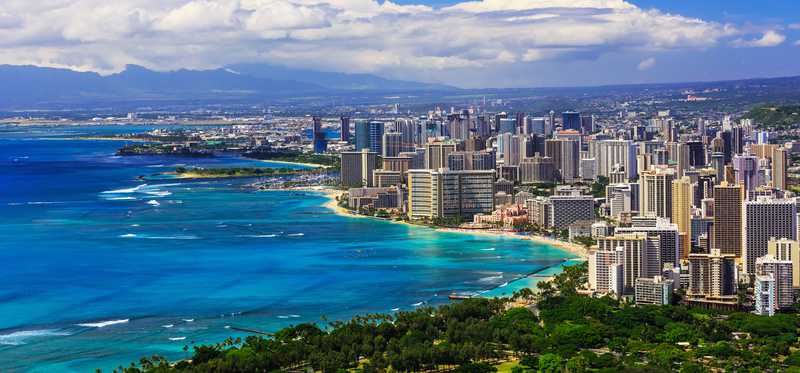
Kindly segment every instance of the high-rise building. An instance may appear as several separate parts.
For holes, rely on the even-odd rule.
[[[742,209],[744,197],[744,188],[740,185],[730,185],[726,182],[723,182],[714,187],[714,223],[712,227],[712,247],[719,250],[723,254],[731,254],[737,257],[742,257]]]
[[[494,171],[452,171],[445,169],[436,170],[408,170],[409,180],[409,216],[413,219],[428,219],[447,218],[472,219],[473,215],[480,213],[490,213],[494,206]]]
[[[744,202],[743,231],[743,261],[745,265],[745,274],[754,275],[756,260],[768,253],[768,243],[771,238],[787,238],[795,241],[797,232],[797,205],[794,200],[786,199],[779,199],[763,196],[759,196],[756,200]]]
[[[736,179],[736,183],[744,185],[745,191],[752,191],[759,185],[758,170],[758,161],[757,157],[750,155],[735,155],[733,158],[733,165]]]
[[[800,288],[800,243],[796,240],[785,238],[776,239],[772,237],[768,243],[768,254],[779,260],[788,261],[792,263],[793,272],[792,279],[792,286],[795,288]]]
[[[363,149],[368,149],[372,152],[380,154],[382,153],[382,143],[385,126],[384,122],[376,121],[357,120],[355,124],[355,138],[356,150],[359,151]]]
[[[635,183],[621,183],[617,184],[611,184],[606,187],[606,202],[610,209],[610,216],[614,219],[619,220],[622,213],[631,213],[638,210],[639,206],[639,184]]]
[[[499,122],[499,134],[506,134],[504,133],[512,134],[516,134],[516,130],[517,124],[515,118],[501,118]]]
[[[551,220],[552,226],[558,229],[565,229],[571,224],[577,221],[584,220],[595,220],[594,203],[593,196],[573,195],[571,196],[554,196],[550,197],[550,202],[552,206],[551,213]]]
[[[785,147],[774,148],[772,155],[771,163],[772,167],[772,186],[785,191],[787,187],[787,175],[788,153]]]
[[[661,276],[655,276],[651,278],[637,278],[635,285],[635,303],[638,305],[670,305],[673,290],[674,282],[673,280],[664,278]]]
[[[341,141],[348,142],[350,141],[350,117],[345,116],[341,116],[343,117],[340,117],[340,137]]]
[[[637,217],[632,219],[632,227],[619,227],[614,231],[618,234],[631,233],[643,233],[656,242],[658,249],[657,263],[647,272],[656,275],[667,263],[674,267],[680,260],[681,237],[676,224],[672,223],[667,219],[659,218]]]
[[[775,282],[774,290],[774,306],[776,310],[787,309],[791,308],[794,303],[794,292],[792,284],[793,272],[792,261],[780,260],[770,255],[765,255],[756,259],[755,268],[755,275],[760,276],[771,275]]]
[[[318,154],[323,153],[327,150],[327,142],[325,134],[322,128],[322,122],[320,117],[312,117],[312,144],[314,152]]]
[[[776,301],[775,297],[776,293],[776,282],[774,277],[770,274],[768,275],[756,275],[754,282],[754,304],[755,308],[754,313],[761,316],[774,316],[776,307]]]
[[[346,152],[341,152],[341,182],[343,186],[350,187],[373,187],[373,173],[377,166],[378,160],[378,153],[369,151],[368,149],[362,149],[362,151]]]
[[[384,132],[382,140],[382,157],[397,157],[402,150],[403,152],[402,139],[402,134],[398,132]]]
[[[562,128],[565,130],[572,130],[581,131],[581,116],[579,112],[573,111],[566,111],[562,113]]]
[[[596,142],[594,147],[595,151],[594,157],[597,159],[598,167],[598,175],[609,177],[610,173],[617,165],[621,165],[626,174],[626,182],[635,179],[637,174],[637,158],[636,160],[637,145],[633,142],[629,140],[605,140]]]
[[[579,143],[575,141],[561,138],[563,139],[549,139],[545,141],[545,155],[551,158],[556,168],[556,175],[558,180],[565,182],[570,182],[577,181],[579,174],[579,168],[580,150]]]
[[[623,279],[621,288],[624,288],[624,276],[612,276],[612,272],[616,269],[616,266],[623,262],[624,250],[624,246],[618,246],[611,249],[593,250],[589,252],[588,263],[588,283],[590,289],[599,293],[610,293],[615,286],[611,285],[612,281],[612,277],[621,278]],[[639,239],[631,238],[628,243],[629,250],[639,250],[646,245],[646,238],[640,237]],[[623,291],[617,294],[622,295]]]
[[[689,160],[689,166],[697,168],[705,167],[707,163],[706,160],[706,152],[705,145],[700,141],[691,141],[686,143],[687,148],[688,146]]]
[[[690,178],[685,176],[672,182],[672,220],[677,226],[681,236],[680,259],[686,259],[691,249],[691,212],[693,196],[692,189],[692,184]]]
[[[674,169],[668,168],[655,168],[641,173],[639,182],[641,194],[639,211],[642,216],[653,216],[667,218],[672,218],[672,183],[676,177]]]
[[[603,284],[611,282],[604,276],[611,271],[605,272],[605,267],[612,264],[621,264],[623,273],[623,292],[619,295],[632,293],[634,289],[637,278],[656,276],[660,274],[661,269],[658,265],[658,249],[657,242],[648,238],[646,234],[640,233],[621,234],[617,233],[613,236],[598,238],[597,250],[593,251],[595,263],[590,262],[590,275],[594,271],[595,278],[594,283],[590,282],[590,286],[594,285],[597,292],[604,292]]]
[[[525,184],[538,183],[554,183],[555,168],[553,161],[550,157],[543,157],[537,154],[533,157],[524,159],[520,162],[520,171],[521,183]]]
[[[718,249],[712,249],[710,253],[691,253],[689,256],[689,287],[687,290],[687,297],[695,299],[705,299],[711,301],[735,302],[737,287],[735,256],[730,254],[722,254]]]
[[[447,167],[447,155],[457,150],[457,146],[455,142],[449,141],[433,141],[425,144],[425,169],[434,170]]]

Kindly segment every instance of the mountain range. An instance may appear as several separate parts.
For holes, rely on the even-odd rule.
[[[32,66],[0,65],[0,107],[38,105],[134,101],[184,101],[213,99],[218,101],[247,100],[340,94],[351,92],[447,91],[457,89],[449,86],[387,79],[368,74],[349,74],[295,69],[263,64],[241,64],[210,70],[180,70],[164,72],[155,71],[136,65],[129,65],[121,72],[105,76],[92,72],[82,72],[65,69]]]

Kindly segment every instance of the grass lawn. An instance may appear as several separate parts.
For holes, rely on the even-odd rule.
[[[510,373],[513,367],[517,366],[519,365],[518,361],[515,360],[511,361],[505,362],[495,366],[497,369],[497,373]]]

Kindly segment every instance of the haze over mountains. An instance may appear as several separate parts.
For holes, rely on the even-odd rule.
[[[213,70],[181,70],[165,72],[153,71],[137,65],[128,65],[123,72],[105,76],[92,72],[81,72],[65,69],[30,66],[0,65],[0,106],[38,105],[91,102],[115,102],[124,100],[147,101],[173,101],[214,99],[221,100],[266,99],[270,98],[341,94],[351,91],[378,91],[382,92],[456,90],[448,86],[386,79],[367,74],[350,74],[321,72],[256,64],[242,64]]]
[[[123,72],[105,76],[96,73],[32,66],[0,65],[0,109],[47,109],[79,106],[102,107],[121,104],[132,105],[223,103],[241,103],[250,104],[290,100],[295,103],[299,99],[307,103],[324,102],[331,97],[373,102],[394,102],[386,96],[418,100],[425,95],[427,102],[440,102],[468,95],[492,98],[537,97],[604,97],[618,95],[650,95],[657,91],[672,97],[682,95],[684,90],[718,89],[725,96],[744,103],[781,101],[800,97],[800,77],[790,77],[723,81],[578,87],[491,89],[461,89],[445,85],[387,79],[368,74],[351,74],[324,72],[259,64],[238,64],[210,70],[185,70],[160,72],[129,64]]]

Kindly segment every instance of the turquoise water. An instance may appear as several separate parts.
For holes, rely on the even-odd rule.
[[[85,372],[127,365],[145,355],[161,354],[173,359],[186,357],[182,347],[244,335],[237,327],[269,332],[290,324],[342,319],[358,314],[412,309],[421,305],[447,303],[450,292],[488,292],[498,295],[530,283],[536,279],[516,280],[536,270],[557,271],[567,253],[551,247],[515,239],[448,233],[374,220],[339,216],[322,206],[326,197],[310,192],[257,192],[241,187],[254,179],[183,181],[179,180],[143,181],[136,177],[172,170],[177,166],[270,165],[266,163],[230,157],[203,159],[168,157],[116,157],[114,151],[122,142],[66,140],[72,136],[142,131],[148,127],[107,127],[30,128],[0,127],[0,262],[3,268],[0,286],[0,371]]]

